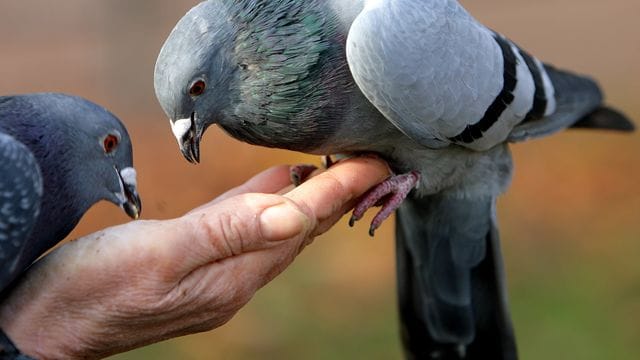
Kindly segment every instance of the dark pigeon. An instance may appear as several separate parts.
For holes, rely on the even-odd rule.
[[[355,209],[351,223],[359,219],[368,208],[382,200],[383,208],[370,225],[371,234],[397,207],[397,255],[398,289],[402,336],[407,357],[441,359],[513,359],[517,357],[514,335],[508,309],[495,212],[496,197],[507,189],[513,171],[508,143],[546,135],[574,126],[628,131],[634,127],[624,115],[604,105],[600,89],[592,79],[554,68],[539,61],[508,39],[480,24],[454,0],[308,0],[208,0],[194,7],[177,23],[160,52],[155,69],[155,92],[169,119],[182,153],[190,162],[199,162],[199,144],[205,130],[214,123],[236,138],[252,144],[320,154],[373,152],[385,159],[397,174],[370,192]]]
[[[2,271],[0,275],[0,283],[4,287],[18,272],[17,268],[20,261],[20,255],[24,249],[31,231],[37,220],[43,188],[40,170],[36,160],[29,149],[23,144],[6,134],[0,133],[0,261],[2,265]]]
[[[0,262],[0,292],[6,291],[10,284],[37,258],[67,236],[87,210],[98,201],[107,200],[121,207],[131,218],[137,218],[142,207],[136,187],[136,174],[132,164],[132,145],[126,129],[116,117],[98,105],[78,97],[49,93],[0,97]]]

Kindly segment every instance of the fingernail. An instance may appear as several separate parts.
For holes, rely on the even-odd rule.
[[[291,238],[303,232],[309,225],[309,220],[307,216],[292,205],[288,203],[282,203],[268,208],[263,211],[260,216],[260,223],[262,235],[269,241],[279,241]]]

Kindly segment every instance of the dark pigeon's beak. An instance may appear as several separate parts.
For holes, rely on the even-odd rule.
[[[200,151],[199,146],[203,131],[203,127],[199,126],[194,113],[193,112],[190,118],[176,120],[171,122],[172,130],[182,153],[186,160],[191,163],[196,164],[200,162]]]
[[[135,220],[139,218],[142,210],[141,200],[137,190],[136,173],[135,169],[130,166],[119,171],[118,172],[121,182],[123,194],[122,195],[122,201],[121,206],[128,216]]]

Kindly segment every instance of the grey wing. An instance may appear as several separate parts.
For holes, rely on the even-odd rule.
[[[580,127],[598,129],[607,129],[623,131],[630,131],[634,129],[633,123],[622,114],[602,105],[603,97],[601,90],[596,82],[590,78],[554,68],[553,66],[546,64],[541,67],[543,75],[547,76],[553,90],[552,96],[555,103],[553,111],[545,116],[527,119],[519,125],[514,128],[508,139],[513,142],[517,142],[549,135],[570,127]]]
[[[39,167],[34,157],[27,147],[10,136],[0,132],[0,265],[0,292],[4,290],[24,269],[17,268],[21,255],[28,243],[29,236],[38,216],[43,188]]]
[[[482,119],[490,105],[503,90],[503,54],[493,33],[478,23],[455,1],[425,2],[418,0],[396,1],[380,0],[378,6],[367,6],[356,18],[350,29],[347,41],[347,58],[353,76],[360,89],[382,114],[408,136],[424,146],[436,148],[446,146],[466,128]],[[482,148],[488,148],[503,140],[511,129],[510,125],[518,119],[504,121],[507,127],[491,135],[490,144],[483,144]]]
[[[494,216],[495,199],[491,197],[476,199],[463,199],[441,195],[420,198],[408,198],[399,209],[397,219],[397,246],[398,288],[402,335],[407,357],[417,359],[430,358],[517,359],[514,336],[508,309],[498,234]]]
[[[360,89],[382,114],[406,135],[424,146],[436,148],[454,143],[476,150],[485,150],[505,141],[520,141],[551,134],[571,126],[629,131],[634,127],[624,115],[602,106],[602,95],[598,86],[592,79],[556,69],[541,62],[509,40],[479,24],[454,0],[436,1],[406,0],[402,1],[374,0],[357,16],[350,29],[347,41],[347,59],[353,76]]]

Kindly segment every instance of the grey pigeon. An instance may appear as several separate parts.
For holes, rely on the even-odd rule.
[[[82,98],[52,93],[0,97],[0,292],[6,291],[9,286],[29,265],[47,250],[63,239],[76,225],[85,212],[95,203],[104,199],[121,207],[131,218],[137,218],[141,210],[141,203],[136,187],[136,172],[132,165],[132,146],[126,129],[116,117],[101,107]]]
[[[570,127],[633,130],[633,126],[622,114],[602,104],[602,94],[594,80],[557,69],[534,58],[511,41],[478,23],[454,0],[308,0],[208,0],[192,8],[177,24],[161,49],[155,68],[155,93],[168,117],[183,155],[191,162],[199,162],[199,143],[207,127],[215,123],[231,135],[248,143],[318,154],[353,154],[373,152],[385,159],[397,174],[372,190],[354,210],[351,224],[376,202],[384,205],[371,224],[371,234],[397,207],[397,260],[399,305],[403,343],[408,358],[517,359],[515,340],[508,309],[496,219],[496,197],[508,188],[513,167],[507,143],[543,136]]]

